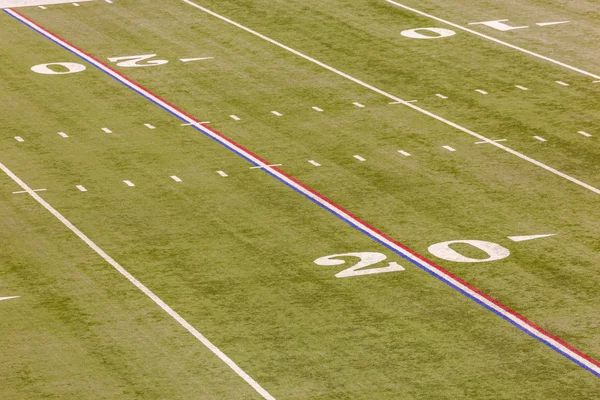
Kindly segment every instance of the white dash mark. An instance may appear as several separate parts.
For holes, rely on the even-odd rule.
[[[309,163],[313,165],[319,167],[317,166],[321,166],[321,164],[313,160],[308,160]]]
[[[578,133],[586,137],[592,137],[592,135],[584,131],[578,131]]]
[[[540,27],[556,25],[570,23],[570,21],[559,21],[557,22],[546,22],[536,23],[536,25],[540,26]]]
[[[555,234],[543,234],[541,235],[518,236],[509,236],[508,239],[515,242],[519,242],[526,241],[543,238],[548,237],[555,236]]]
[[[415,103],[419,101],[417,100],[408,100],[410,101],[405,101],[405,103]]]
[[[170,176],[174,181],[178,182],[182,182],[182,181],[179,177],[175,176]]]
[[[564,86],[569,86],[569,84],[562,81],[554,81],[558,84]]]
[[[365,108],[365,105],[362,104],[358,102],[355,102],[352,104],[359,108]]]
[[[230,115],[231,118],[236,121],[240,121],[242,119],[238,117],[239,116],[234,115]]]
[[[500,142],[507,141],[507,139],[496,139],[498,140],[481,141],[473,143],[476,144],[485,144],[493,142]]]
[[[207,60],[215,58],[213,57],[203,57],[199,58],[194,58],[180,59],[180,61],[184,62],[184,63],[196,61]]]
[[[113,132],[109,129],[107,128],[102,128],[102,129],[104,132],[109,134]]]
[[[8,300],[18,298],[21,296],[11,296],[9,297],[0,297],[0,301]]]
[[[453,152],[457,150],[450,146],[441,146],[445,149],[451,152]]]
[[[411,156],[411,154],[403,150],[398,150],[398,154],[399,153],[404,156],[409,157],[407,156]]]
[[[77,185],[76,188],[82,192],[87,192],[87,190],[84,186],[80,185]]]
[[[217,171],[216,171],[219,175],[223,177],[227,177],[228,175],[223,171],[219,171],[221,170]]]
[[[44,10],[47,9],[45,6],[41,5],[40,4],[39,8]]]
[[[77,7],[81,6],[77,3],[73,3],[72,2],[73,6]]]
[[[107,3],[112,4],[113,3],[112,0],[105,0]]]
[[[24,139],[23,138],[19,136],[15,136],[14,138],[19,142],[24,142]]]
[[[28,193],[26,192],[28,191],[16,191],[11,193],[15,194]],[[48,189],[37,189],[33,190],[33,192],[47,191],[46,190]]]
[[[58,132],[58,136],[59,135],[64,138],[68,138],[69,137],[66,133],[62,132]]]
[[[312,109],[318,112],[323,112],[323,109],[319,108],[320,107],[313,106]]]
[[[448,97],[444,95],[440,94],[436,94],[436,96],[442,99],[448,99]]]
[[[520,85],[516,85],[515,87],[521,90],[525,91],[529,90],[529,89],[525,87]]]
[[[358,160],[362,162],[366,161],[366,159],[358,155],[354,155],[353,157]]]
[[[134,187],[135,186],[132,182],[128,180],[124,180],[123,182],[128,186],[130,187]]]
[[[146,123],[146,124],[143,125],[150,129],[155,129],[155,126]]]
[[[251,167],[249,168],[252,169],[259,169],[271,167],[277,166],[281,166],[283,164],[272,164],[268,165],[262,165]]]
[[[476,90],[475,91],[481,94],[486,95],[489,93],[485,91],[480,89],[478,89]]]
[[[274,115],[280,117],[284,115],[282,114],[277,111],[271,111],[272,115],[273,113]]]
[[[533,136],[533,138],[537,140],[542,142],[546,142],[547,140],[539,136]]]

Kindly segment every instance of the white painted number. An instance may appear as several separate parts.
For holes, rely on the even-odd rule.
[[[504,247],[496,243],[478,240],[454,240],[435,244],[430,246],[428,249],[430,253],[439,258],[449,261],[467,263],[489,262],[504,259],[510,255],[510,251]],[[451,244],[460,244],[458,243],[470,245],[488,254],[488,257],[483,259],[479,258],[473,258],[462,255],[450,247]]]
[[[391,272],[404,271],[405,269],[395,262],[392,262],[386,267],[363,269],[364,268],[381,262],[387,259],[387,258],[384,254],[375,252],[357,252],[351,253],[338,254],[322,257],[314,261],[315,264],[323,266],[332,266],[346,264],[345,260],[335,259],[341,257],[357,257],[361,260],[354,265],[342,271],[335,275],[337,278],[341,278]]]
[[[56,75],[77,73],[83,71],[87,68],[83,65],[78,63],[64,62],[54,62],[56,63],[39,64],[31,67],[31,71],[41,74]],[[51,69],[50,66],[55,66]]]
[[[143,55],[128,56],[116,57],[112,57],[107,59],[112,62],[117,62],[117,66],[126,67],[141,67],[156,66],[165,64],[169,62],[168,60],[150,60],[152,58],[156,56],[156,54],[147,54]],[[146,60],[148,60],[144,63],[141,62]]]
[[[436,39],[453,36],[457,33],[449,29],[439,28],[416,28],[414,29],[406,30],[401,32],[401,35],[405,37],[417,39]],[[427,32],[429,34],[424,34],[419,31]]]

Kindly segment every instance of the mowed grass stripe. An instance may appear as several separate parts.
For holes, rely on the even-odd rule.
[[[213,129],[200,125],[199,121],[143,88],[123,75],[113,70],[86,53],[78,49],[39,26],[13,10],[7,10],[8,13],[38,32],[87,61],[132,89],[191,125],[199,131],[217,141],[244,158],[258,166],[266,167],[265,171],[310,199],[377,241],[467,296],[508,321],[533,337],[539,340],[594,374],[600,377],[600,363],[538,327],[526,319],[475,288],[446,271],[437,265],[399,243],[367,224],[329,200],[276,168],[268,167],[271,165]]]
[[[294,49],[230,19],[214,12],[189,0],[182,0],[187,4],[241,29],[251,34],[269,42],[304,59],[362,86],[370,90],[406,106],[411,108],[436,120],[488,143],[556,175],[595,193],[600,195],[600,189],[573,177],[526,155],[521,153],[460,125],[444,118],[421,107],[415,105],[409,101],[404,100],[385,91],[356,78]]]

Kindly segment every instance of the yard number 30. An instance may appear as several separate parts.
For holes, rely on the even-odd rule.
[[[403,271],[406,269],[395,262],[390,262],[387,267],[365,268],[366,267],[379,263],[387,259],[387,258],[384,254],[376,252],[354,252],[350,253],[338,254],[321,257],[314,261],[315,264],[323,266],[333,266],[345,264],[347,262],[338,258],[343,257],[359,257],[359,262],[335,275],[337,278],[341,278],[391,272]]]

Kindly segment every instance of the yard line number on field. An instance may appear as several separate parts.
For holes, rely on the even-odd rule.
[[[346,210],[277,168],[263,168],[264,171],[355,228],[396,253],[451,287],[512,324],[521,330],[600,378],[600,363],[561,340],[555,337],[525,318],[444,269],[358,218]],[[53,34],[14,10],[8,8],[5,12],[37,32],[81,58],[119,82],[170,113],[179,119],[192,125],[198,131],[214,140],[254,165],[268,166],[268,162],[239,145],[227,137],[207,126],[199,124],[199,120],[189,115],[93,57]],[[28,191],[30,195],[60,220],[140,289],[150,297],[191,333],[224,361],[241,377],[266,399],[274,399],[271,395],[223,353],[182,318],[113,260],[89,239],[2,164],[1,169]],[[345,75],[350,79],[356,79]]]
[[[600,189],[593,186],[571,176],[510,148],[492,140],[482,135],[409,102],[356,78],[335,68],[266,36],[260,33],[212,11],[189,0],[181,0],[185,3],[236,27],[273,44],[283,49],[334,73],[370,90],[415,110],[436,120],[488,143],[558,176],[595,193],[600,195]]]
[[[405,5],[392,0],[385,0],[389,3],[393,5],[415,13],[472,34],[524,53],[544,60],[595,79],[600,79],[600,75],[594,74],[584,70],[559,61],[525,49],[487,35],[435,16]],[[502,23],[509,20],[497,20],[493,21],[487,21],[478,23],[503,31],[515,29],[519,29],[522,27],[514,27]],[[557,22],[543,23],[536,23],[539,26],[557,25]],[[560,23],[566,23],[569,21],[560,21]],[[446,30],[452,32],[454,31]]]

